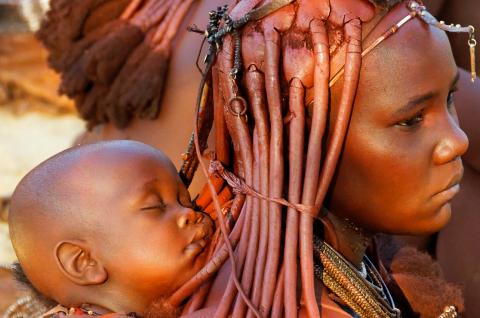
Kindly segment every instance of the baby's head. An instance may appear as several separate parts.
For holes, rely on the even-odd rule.
[[[23,270],[35,288],[42,294],[65,306],[79,306],[84,303],[100,305],[116,312],[142,312],[151,301],[169,295],[189,279],[204,265],[206,256],[205,248],[213,229],[213,222],[204,214],[193,210],[189,194],[170,160],[159,150],[134,141],[112,141],[72,148],[54,156],[31,171],[18,185],[12,198],[9,222],[12,242]]]

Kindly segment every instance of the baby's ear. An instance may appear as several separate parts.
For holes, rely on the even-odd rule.
[[[91,254],[88,248],[81,243],[68,241],[58,243],[55,249],[55,254],[57,263],[64,275],[75,284],[84,286],[89,285],[96,285],[104,283],[108,277],[107,271],[98,260],[92,258]]]

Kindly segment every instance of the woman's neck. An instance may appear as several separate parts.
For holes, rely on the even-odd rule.
[[[370,245],[373,235],[355,224],[350,220],[339,217],[332,213],[328,213],[327,217],[333,226],[333,229],[337,238],[338,246],[334,246],[334,248],[356,267],[359,267],[362,260],[365,254],[366,248]],[[330,244],[333,242],[328,242],[328,238],[326,242]]]

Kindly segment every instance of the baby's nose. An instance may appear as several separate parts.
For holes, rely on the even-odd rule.
[[[183,207],[179,212],[178,218],[177,219],[177,223],[179,227],[179,228],[183,228],[189,225],[195,224],[201,221],[203,217],[204,216],[200,213],[195,212],[192,208]]]

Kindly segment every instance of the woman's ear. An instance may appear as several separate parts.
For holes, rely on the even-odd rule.
[[[108,274],[106,270],[99,261],[92,257],[88,248],[81,243],[68,241],[62,241],[55,248],[55,253],[57,264],[64,275],[75,284],[84,286],[89,285],[98,285],[103,283],[108,279]]]

